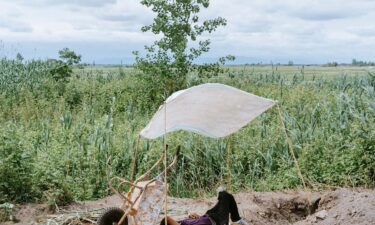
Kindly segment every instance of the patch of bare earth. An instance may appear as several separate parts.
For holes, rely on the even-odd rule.
[[[343,188],[334,191],[330,191],[307,193],[301,191],[255,192],[239,193],[235,195],[241,215],[252,225],[283,225],[287,224],[300,225],[316,224],[317,225],[375,225],[375,190],[352,190]],[[93,224],[96,218],[105,207],[118,206],[121,204],[121,199],[116,196],[111,196],[106,198],[94,201],[87,201],[73,204],[63,208],[54,214],[48,214],[44,205],[29,204],[18,207],[18,210],[15,216],[20,222],[7,222],[6,225],[37,224],[81,224]],[[170,210],[168,214],[176,219],[183,219],[190,213],[194,212],[202,215],[216,203],[216,198],[204,199],[191,199],[169,198],[168,206]]]

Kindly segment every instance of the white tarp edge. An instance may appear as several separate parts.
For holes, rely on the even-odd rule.
[[[214,138],[218,138],[227,136],[237,131],[275,104],[275,101],[254,95],[238,89],[226,85],[215,83],[207,83],[173,93],[157,111],[149,123],[140,133],[141,136],[148,139],[154,139],[165,134],[165,106],[166,108],[166,133],[181,130],[191,131],[202,135]]]

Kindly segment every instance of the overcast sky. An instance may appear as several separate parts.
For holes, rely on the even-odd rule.
[[[212,48],[209,54],[205,56],[203,60],[207,60],[230,54],[237,56],[237,63],[276,62],[287,63],[290,59],[296,63],[325,63],[329,61],[350,62],[354,57],[360,60],[375,61],[375,0],[211,0],[210,8],[202,11],[202,18],[211,18],[222,16],[228,20],[228,25],[209,37],[212,42]],[[83,61],[101,63],[133,63],[133,57],[132,50],[142,50],[144,45],[152,42],[155,38],[152,34],[140,32],[141,26],[152,23],[153,14],[151,10],[141,5],[137,0],[0,0],[0,56],[14,57],[17,52],[21,52],[26,58],[40,58],[57,57],[57,51],[64,47],[68,47],[83,55]]]

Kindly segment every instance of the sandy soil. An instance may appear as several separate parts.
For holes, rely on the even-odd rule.
[[[307,193],[299,191],[265,192],[251,192],[235,194],[241,215],[252,225],[282,225],[286,224],[301,225],[315,224],[318,225],[375,225],[375,190],[360,190],[338,189],[333,191]],[[47,224],[58,224],[54,222],[58,220],[60,224],[93,224],[96,218],[104,208],[112,206],[120,206],[121,200],[116,196],[111,196],[106,198],[94,201],[87,201],[73,204],[69,206],[62,208],[57,212],[52,214],[47,210],[46,205],[38,204],[28,204],[16,207],[16,211],[15,216],[18,222],[12,222],[0,223],[6,225]],[[203,199],[191,199],[169,198],[169,215],[177,219],[185,218],[188,214],[193,212],[202,214],[215,204],[217,198]]]

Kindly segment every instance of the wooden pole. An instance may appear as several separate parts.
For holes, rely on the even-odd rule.
[[[136,146],[133,156],[132,169],[130,180],[132,184],[134,180],[135,171],[136,163],[136,159],[140,143],[140,137],[142,136],[138,135]]]
[[[230,135],[227,140],[228,144],[227,145],[227,160],[226,164],[227,168],[227,187],[230,192],[231,190],[231,172],[230,168],[231,156],[231,145],[232,135]]]
[[[165,187],[164,191],[165,199],[164,206],[165,224],[165,225],[169,224],[167,222],[167,195],[168,191],[167,174],[167,103],[165,99],[164,108],[164,146],[164,171],[165,169],[164,177],[164,181]]]
[[[279,117],[281,122],[282,128],[284,132],[289,149],[294,161],[297,171],[298,174],[302,182],[304,190],[308,195],[308,201],[310,207],[311,205],[311,192],[307,190],[305,180],[300,169],[300,167],[295,155],[294,150],[293,144],[289,136],[284,122],[284,118],[282,115],[279,105],[277,105]]]
[[[283,115],[282,117],[281,111],[279,106],[277,106],[278,108],[279,115],[282,127],[284,131],[287,143],[288,143],[289,149],[295,163],[295,164],[297,171],[298,174],[303,184],[304,189],[306,190],[306,185],[300,169],[299,164],[294,153],[294,148],[291,139],[290,139],[285,125]]]

